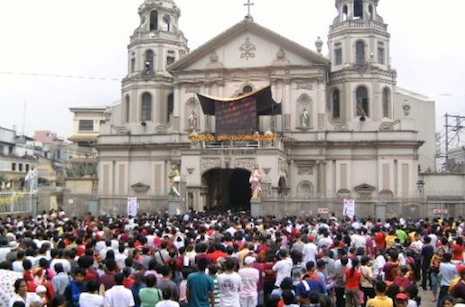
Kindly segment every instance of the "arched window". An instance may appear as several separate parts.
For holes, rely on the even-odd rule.
[[[126,95],[125,98],[125,120],[128,124],[130,121],[130,99],[129,95]]]
[[[164,15],[163,18],[163,30],[169,32],[171,31],[171,17],[168,15]]]
[[[174,113],[174,94],[172,93],[170,93],[167,98],[167,122],[171,121],[170,120],[171,115]]]
[[[150,31],[157,31],[158,29],[158,12],[156,11],[152,11],[150,14]]]
[[[364,12],[363,5],[363,0],[355,0],[354,3],[354,17],[357,18],[363,18],[363,10]]]
[[[369,104],[368,89],[364,86],[359,86],[356,90],[356,108],[357,108],[356,112],[357,116],[361,116],[368,117],[369,115]]]
[[[335,89],[333,92],[332,99],[332,110],[333,118],[335,119],[339,119],[341,115],[340,112],[340,93],[339,89]]]
[[[142,97],[141,112],[141,121],[144,122],[148,121],[152,121],[152,96],[151,94],[146,92],[147,93],[143,93]]]
[[[343,6],[342,15],[343,21],[346,21],[348,18],[348,6],[346,5]]]
[[[154,71],[154,54],[153,50],[149,49],[145,51],[145,67],[144,71],[147,73],[153,73]]]
[[[383,99],[382,103],[383,109],[383,117],[386,118],[391,118],[391,92],[389,88],[387,87],[386,86],[383,90]]]
[[[356,64],[361,65],[365,64],[366,59],[365,52],[365,42],[361,40],[360,40],[356,42]]]
[[[130,66],[130,72],[133,73],[135,72],[136,60],[135,53],[133,53],[135,52],[131,53]]]

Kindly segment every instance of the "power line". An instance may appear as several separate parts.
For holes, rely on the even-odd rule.
[[[70,75],[53,74],[49,73],[35,73],[13,72],[1,72],[0,70],[0,75],[24,76],[27,77],[44,77],[49,78],[70,79],[90,80],[105,81],[121,81],[121,78],[100,77],[92,76]]]

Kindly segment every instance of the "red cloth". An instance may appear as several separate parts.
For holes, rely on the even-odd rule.
[[[465,249],[463,245],[455,244],[452,245],[452,250],[453,258],[454,260],[463,261],[463,254]]]
[[[384,249],[386,245],[385,236],[386,235],[382,232],[376,232],[374,238],[375,244],[376,242],[376,247],[379,249]]]
[[[349,269],[345,271],[346,279],[346,288],[349,289],[358,289],[360,288],[361,276],[362,276],[360,271],[358,269],[352,270],[353,269]]]
[[[222,251],[218,250],[217,250],[209,254],[208,255],[208,256],[212,262],[217,262],[219,258],[224,258],[228,256],[228,254]]]

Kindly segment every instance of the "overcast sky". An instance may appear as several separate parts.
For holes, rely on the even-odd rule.
[[[68,108],[75,106],[93,106],[108,105],[120,99],[120,80],[127,72],[126,47],[129,41],[129,36],[139,24],[137,9],[143,0],[0,0],[0,126],[22,129],[24,104],[27,104],[25,126],[28,133],[38,129],[49,129],[63,136],[69,136],[71,132],[72,118]],[[465,39],[463,33],[463,12],[465,8],[465,0],[381,0],[378,10],[388,24],[391,35],[391,54],[394,66],[398,72],[398,85],[436,99],[438,120],[445,112],[465,114]],[[314,50],[314,41],[318,35],[326,40],[328,28],[336,14],[333,0],[254,0],[253,16],[256,22]],[[175,0],[182,11],[180,26],[189,41],[189,46],[192,50],[241,20],[245,14],[244,0]],[[109,80],[95,80],[26,76],[20,73],[30,73],[108,78]]]

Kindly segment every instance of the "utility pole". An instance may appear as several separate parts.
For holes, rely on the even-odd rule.
[[[450,172],[450,148],[454,141],[457,146],[460,146],[461,140],[461,136],[465,130],[465,126],[463,124],[465,121],[465,116],[457,115],[453,115],[446,113],[445,116],[445,123],[444,127],[445,131],[445,138],[444,143],[445,153],[443,157],[445,158],[445,162],[446,170]],[[455,125],[452,123],[455,119]]]

